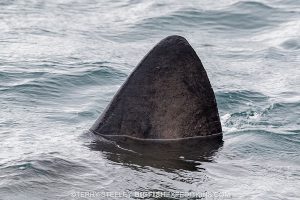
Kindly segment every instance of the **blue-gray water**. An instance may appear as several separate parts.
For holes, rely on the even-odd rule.
[[[99,196],[98,192],[124,192],[128,195],[137,192],[182,192],[184,197],[174,196],[179,199],[188,199],[187,192],[207,194],[206,199],[216,191],[220,199],[300,199],[300,179],[300,4],[299,0],[273,0],[245,1],[235,0],[213,1],[129,0],[125,1],[67,0],[46,1],[40,0],[7,0],[0,2],[0,178],[0,199],[107,199]],[[176,33],[187,38],[203,62],[216,95],[224,133],[224,145],[202,160],[189,160],[182,156],[171,160],[158,156],[129,155],[118,151],[104,151],[93,147],[95,138],[87,131],[109,102],[114,94],[139,61],[160,39]]]

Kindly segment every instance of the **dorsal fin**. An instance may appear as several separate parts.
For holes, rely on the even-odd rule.
[[[94,133],[104,135],[125,135],[137,138],[146,139],[167,139],[182,138],[218,134],[222,132],[215,96],[205,70],[199,58],[186,39],[180,36],[169,36],[157,44],[141,61],[116,94],[106,109],[91,128]]]

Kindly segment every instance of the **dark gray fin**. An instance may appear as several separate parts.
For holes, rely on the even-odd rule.
[[[150,139],[173,139],[200,136],[207,136],[217,134],[222,134],[221,125],[214,93],[205,70],[198,56],[186,39],[180,36],[169,36],[157,44],[142,60],[116,94],[106,109],[97,120],[90,130],[96,134],[108,136],[130,136],[131,138]]]

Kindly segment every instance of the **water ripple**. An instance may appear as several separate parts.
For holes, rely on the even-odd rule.
[[[9,0],[0,2],[0,98],[0,199],[74,199],[71,195],[75,192],[150,192],[155,191],[178,192],[199,192],[207,194],[218,192],[229,194],[230,199],[299,199],[300,133],[299,113],[300,99],[299,89],[300,85],[299,56],[300,1],[294,0],[250,0],[198,1],[150,0],[104,1],[86,0],[80,1],[68,0],[52,1],[30,0]],[[202,60],[216,95],[224,136],[224,143],[211,151],[199,152],[177,153],[168,148],[162,151],[144,147],[135,153],[129,148],[99,144],[87,130],[106,107],[118,89],[137,64],[155,43],[166,36],[176,34],[186,37]]]

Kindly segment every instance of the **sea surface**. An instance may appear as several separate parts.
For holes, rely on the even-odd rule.
[[[300,11],[300,0],[262,0],[252,1],[230,0],[215,1],[209,0],[194,1],[156,0],[55,0],[51,1],[37,0],[2,0],[0,4],[0,193],[0,200],[83,199],[263,199],[300,199]],[[179,154],[165,156],[155,152],[140,153],[114,145],[102,146],[88,130],[110,101],[118,89],[146,53],[164,37],[175,34],[183,36],[190,42],[202,61],[215,92],[223,128],[224,144],[206,152],[199,152],[190,158]]]

